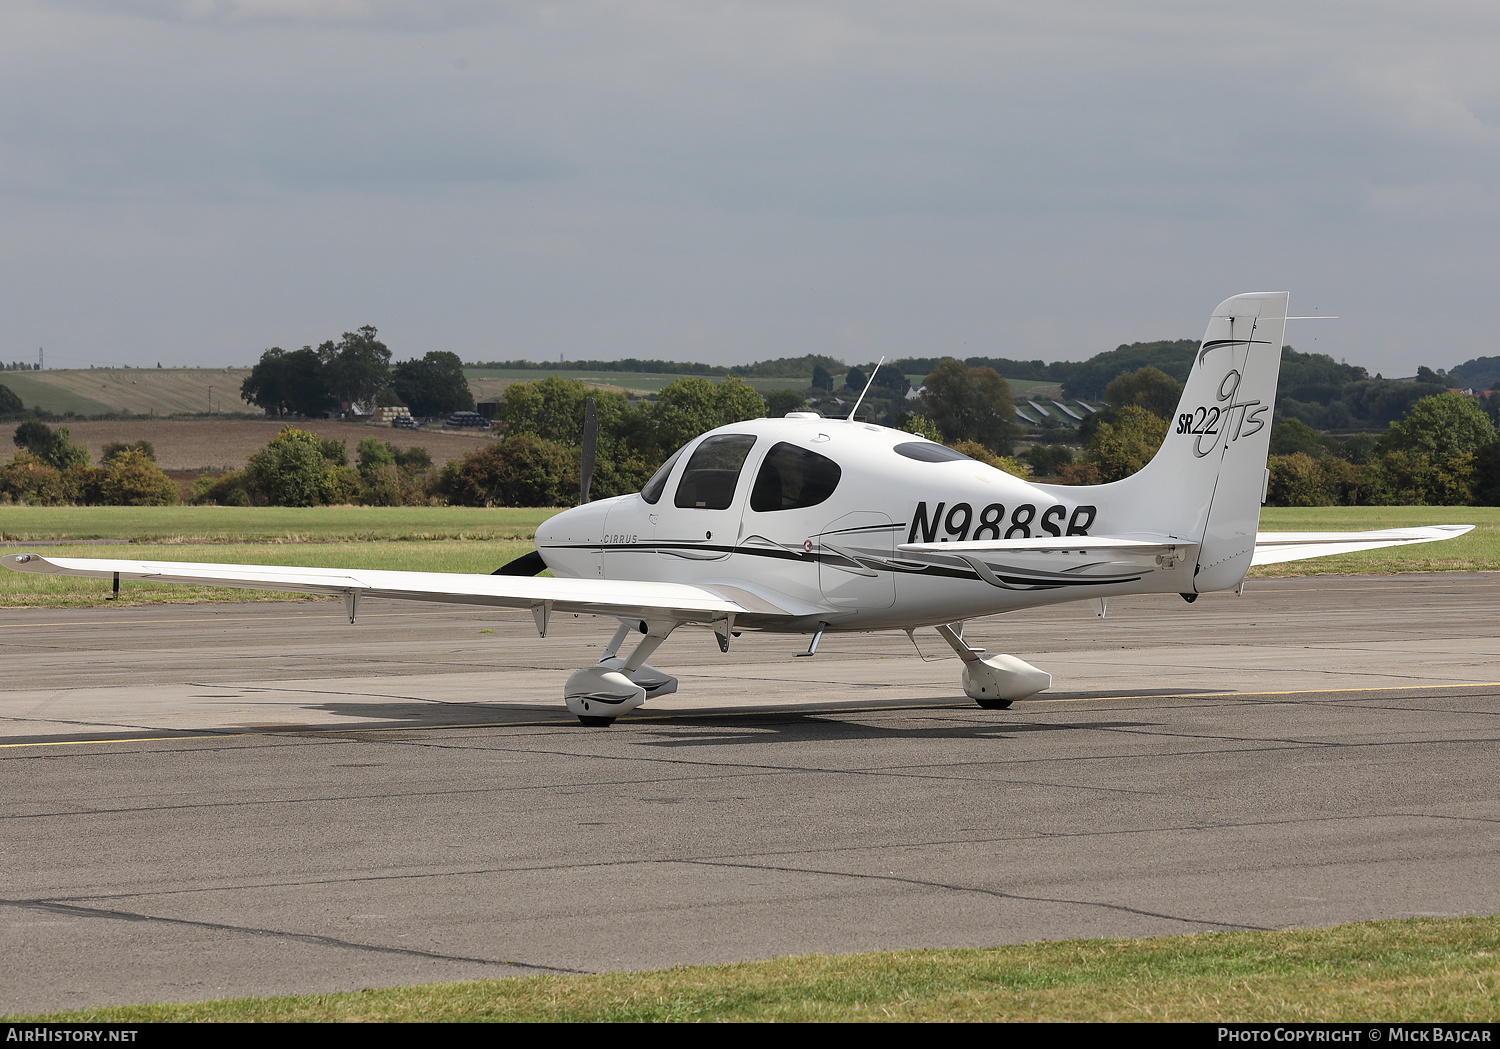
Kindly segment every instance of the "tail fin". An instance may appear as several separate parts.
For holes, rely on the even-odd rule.
[[[1254,552],[1289,295],[1278,292],[1241,294],[1224,301],[1213,312],[1164,443],[1148,465],[1130,478],[1092,488],[1088,497],[1099,505],[1099,526],[1115,536],[1143,532],[1180,538],[1200,544],[1194,584],[1197,593],[1237,586],[1250,566]],[[1059,489],[1075,500],[1079,489]]]

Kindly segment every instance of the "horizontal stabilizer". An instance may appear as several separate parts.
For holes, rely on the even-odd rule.
[[[1252,565],[1264,565],[1388,547],[1433,542],[1455,538],[1472,530],[1473,525],[1440,525],[1426,527],[1347,532],[1259,532]]]
[[[1106,552],[1149,554],[1195,546],[1193,542],[1168,536],[1153,536],[1137,537],[1074,535],[1074,536],[985,540],[976,541],[900,544],[898,551],[910,553],[976,554]]]

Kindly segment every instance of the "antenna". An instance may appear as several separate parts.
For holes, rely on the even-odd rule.
[[[850,413],[847,421],[853,422],[857,410],[872,384],[879,367],[883,364],[884,358],[883,354],[872,371],[863,390]]]

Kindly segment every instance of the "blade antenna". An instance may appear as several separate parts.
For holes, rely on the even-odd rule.
[[[598,435],[598,423],[596,406],[593,398],[587,398],[586,402],[581,457],[581,469],[580,506],[588,502],[592,476],[594,470]]]
[[[883,354],[872,371],[866,384],[849,416],[847,421],[854,422],[855,414],[863,399],[872,385],[876,374],[885,359]]]

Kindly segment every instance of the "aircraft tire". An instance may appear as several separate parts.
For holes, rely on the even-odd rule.
[[[607,727],[611,725],[615,719],[611,717],[581,715],[577,715],[579,721],[582,725],[590,727]]]
[[[1012,700],[1000,699],[976,699],[976,702],[981,708],[991,710],[1002,710],[1010,708],[1012,704]]]

